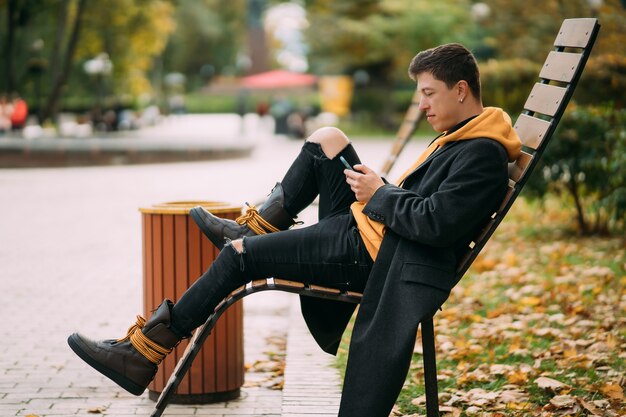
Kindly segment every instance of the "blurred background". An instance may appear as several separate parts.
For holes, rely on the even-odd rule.
[[[577,182],[595,182],[594,195],[612,208],[601,216],[622,218],[626,204],[623,180],[624,143],[626,71],[626,0],[527,0],[523,2],[455,0],[426,1],[420,0],[113,0],[102,2],[79,0],[0,0],[0,132],[26,137],[51,136],[89,137],[95,133],[131,130],[158,123],[164,115],[208,113],[256,114],[267,121],[274,133],[300,139],[319,125],[336,124],[350,135],[393,137],[411,100],[416,85],[407,76],[407,64],[418,51],[448,42],[461,42],[470,48],[481,62],[485,105],[502,107],[516,118],[534,82],[562,20],[571,17],[599,17],[602,31],[562,129],[567,140],[551,145],[554,156],[532,187],[541,195],[557,178],[576,199],[586,192]],[[604,189],[608,177],[620,182]],[[566,153],[571,163],[561,163]],[[581,224],[586,230],[596,226]]]

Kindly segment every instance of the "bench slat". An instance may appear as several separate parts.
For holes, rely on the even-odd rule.
[[[498,214],[501,214],[506,206],[513,196],[515,190],[514,186],[510,185],[507,188],[507,190],[502,202],[497,211]]]
[[[279,287],[286,287],[296,289],[302,289],[305,287],[304,283],[287,280],[274,278],[274,284]]]
[[[521,114],[518,118],[514,126],[523,144],[526,146],[536,150],[542,142],[551,123],[547,121],[523,114]]]
[[[341,294],[341,291],[338,289],[327,287],[315,285],[311,284],[312,285],[309,285],[310,290],[312,291],[330,294],[334,294],[336,295]]]
[[[363,295],[362,293],[352,291],[348,291],[347,290],[346,295],[350,297],[357,298],[361,299]]]
[[[263,279],[259,279],[261,280],[253,280],[251,284],[253,288],[256,288],[268,286],[268,284],[267,280]]]
[[[230,293],[229,297],[237,296],[240,293],[246,290],[246,285],[244,285],[239,287]]]
[[[522,151],[520,155],[517,160],[509,164],[508,168],[509,174],[509,178],[516,183],[523,177],[533,157],[528,153]]]
[[[536,83],[531,92],[524,106],[525,109],[530,111],[539,113],[550,116],[554,116],[558,110],[568,89],[560,87],[544,84]]]
[[[539,75],[540,78],[570,83],[571,82],[575,74],[581,59],[582,59],[582,54],[552,51],[549,54]]]
[[[594,28],[598,19],[592,18],[582,18],[578,19],[566,19],[562,24],[553,46],[560,47],[570,47],[583,48],[587,47],[592,36]]]
[[[405,120],[413,122],[417,121],[421,116],[421,112],[419,108],[419,101],[416,103],[412,103],[409,108],[405,117]]]
[[[397,138],[402,139],[407,138],[412,132],[414,124],[413,123],[408,121],[404,121],[401,126],[397,134]]]

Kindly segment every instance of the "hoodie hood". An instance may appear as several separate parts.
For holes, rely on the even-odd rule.
[[[467,140],[479,138],[488,138],[496,141],[504,146],[508,154],[509,162],[513,162],[519,157],[521,150],[521,141],[512,125],[510,116],[500,108],[492,107],[485,107],[483,112],[463,126],[449,134],[445,134],[436,139],[433,143],[441,146],[447,143],[462,140]]]

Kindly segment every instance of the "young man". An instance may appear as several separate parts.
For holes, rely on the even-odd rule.
[[[282,180],[259,211],[251,209],[237,221],[219,219],[199,207],[190,213],[205,235],[222,250],[212,266],[187,291],[176,304],[166,299],[147,323],[141,318],[124,339],[93,341],[75,333],[67,340],[74,351],[89,364],[135,395],[141,394],[154,376],[158,364],[177,343],[205,321],[217,304],[233,290],[255,278],[276,277],[364,292],[352,336],[339,416],[387,417],[399,393],[410,364],[418,323],[436,313],[456,283],[455,268],[459,256],[502,200],[508,183],[507,162],[517,159],[521,145],[508,116],[500,109],[482,107],[478,67],[472,54],[460,44],[447,44],[419,53],[410,63],[409,72],[421,93],[420,107],[435,130],[441,133],[396,183],[391,185],[362,163],[346,136],[336,128],[322,128],[312,134]],[[302,312],[315,339],[324,351],[335,354],[342,334],[355,307],[351,304],[301,297]],[[319,222],[309,227],[288,230],[298,213],[320,195]],[[341,156],[355,169],[345,169]]]

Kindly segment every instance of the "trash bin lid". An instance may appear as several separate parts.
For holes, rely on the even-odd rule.
[[[139,208],[139,212],[146,214],[188,214],[193,207],[202,206],[213,214],[241,213],[242,207],[223,202],[209,201],[179,201],[159,203],[149,207]]]

